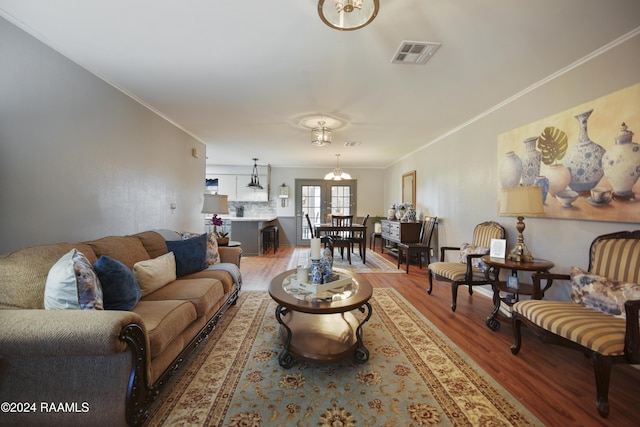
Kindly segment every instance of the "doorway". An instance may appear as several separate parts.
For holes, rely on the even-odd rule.
[[[356,180],[340,181],[327,181],[320,179],[295,179],[296,218],[296,246],[309,246],[311,234],[304,214],[308,214],[313,224],[330,222],[332,215],[356,215],[357,209]]]

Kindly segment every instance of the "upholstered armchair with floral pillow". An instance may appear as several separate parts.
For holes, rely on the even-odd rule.
[[[439,262],[429,263],[429,287],[427,291],[431,295],[434,276],[437,280],[450,283],[452,291],[452,311],[456,311],[458,286],[463,285],[468,286],[469,294],[473,294],[472,286],[491,284],[485,273],[485,267],[480,258],[490,252],[491,239],[506,239],[506,232],[503,226],[494,221],[488,221],[479,224],[474,228],[472,243],[464,243],[457,247],[445,246],[441,247]],[[445,262],[445,255],[449,252],[456,253],[456,262]]]
[[[533,275],[534,293],[540,292],[542,281],[555,280],[569,280],[571,284],[571,301],[531,300],[517,302],[512,308],[512,320],[515,342],[511,349],[513,354],[518,354],[521,348],[521,324],[527,326],[545,342],[572,348],[590,356],[593,362],[596,384],[596,407],[602,418],[609,415],[608,391],[610,380],[611,365],[615,363],[640,364],[639,312],[640,308],[640,230],[608,234],[597,237],[591,244],[588,271],[573,266],[570,274],[541,273]]]

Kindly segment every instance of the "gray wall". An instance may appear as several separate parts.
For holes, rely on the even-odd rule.
[[[513,248],[517,237],[516,218],[497,216],[497,138],[500,134],[640,82],[640,35],[631,39],[535,89],[458,131],[406,158],[385,171],[385,204],[400,200],[401,188],[400,178],[402,173],[417,169],[417,210],[442,218],[438,229],[440,245],[456,246],[465,241],[470,241],[474,225],[485,220],[496,220],[506,227],[508,234],[508,248]],[[589,245],[595,236],[606,233],[640,228],[640,217],[635,223],[620,223],[534,218],[526,218],[525,242],[535,256],[553,261],[557,265],[553,271],[568,273],[572,265],[587,268]],[[548,295],[560,299],[567,298],[570,291],[567,283],[561,283]],[[610,141],[598,141],[606,147],[612,145],[618,129],[613,128]],[[640,123],[630,126],[635,133],[634,141],[638,142]]]
[[[29,245],[62,241],[81,241],[112,234],[127,234],[161,227],[199,231],[203,229],[203,220],[200,214],[205,166],[205,158],[196,159],[190,155],[193,147],[205,153],[204,145],[126,95],[62,56],[0,17],[0,238],[0,253]],[[171,203],[176,203],[177,210],[170,209]]]

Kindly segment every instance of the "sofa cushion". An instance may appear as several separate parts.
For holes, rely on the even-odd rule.
[[[469,243],[463,242],[460,247],[460,257],[459,261],[464,264],[468,263],[467,262],[467,255],[474,254],[479,254],[484,255],[489,254],[491,248],[487,247],[474,246]],[[472,258],[471,261],[473,267],[478,268],[483,271],[486,269],[486,264],[479,258]]]
[[[141,300],[132,311],[142,317],[149,338],[151,357],[154,358],[160,353],[196,319],[196,310],[194,305],[188,301],[172,300],[167,300],[151,301]]]
[[[95,262],[97,258],[90,246],[79,244],[60,243],[56,244],[41,245],[20,249],[0,256],[0,308],[27,309],[44,309],[44,296],[46,280],[50,269],[64,254],[75,248],[84,254],[91,262]]]
[[[212,233],[207,233],[207,246],[206,261],[209,266],[217,264],[221,262],[221,259],[219,254],[219,250],[217,242],[217,237]],[[189,239],[197,236],[199,234],[185,231],[182,231],[181,234],[183,239]]]
[[[640,284],[631,283],[618,281],[587,272],[577,267],[571,267],[571,300],[576,303],[580,303],[590,308],[612,315],[624,318],[626,317],[624,303],[629,300],[636,300],[640,299]]]
[[[138,238],[131,236],[110,236],[91,241],[85,243],[91,246],[97,256],[105,255],[118,260],[125,264],[127,267],[132,268],[135,263],[143,260],[147,260],[151,258]]]
[[[51,267],[45,284],[44,303],[46,309],[70,309],[103,310],[103,300],[100,282],[88,259],[80,252],[74,248],[63,256]]]
[[[144,301],[173,300],[178,300],[189,301],[195,306],[197,316],[201,317],[207,314],[218,302],[224,298],[224,290],[221,282],[216,279],[202,278],[204,279],[185,279],[177,280],[164,286],[152,293],[144,297]]]
[[[94,268],[102,285],[104,310],[120,310],[129,311],[133,309],[141,297],[141,291],[134,274],[131,270],[122,263],[107,256],[103,255],[94,264]]]
[[[143,297],[171,282],[176,280],[176,267],[174,254],[170,252],[154,259],[137,262],[132,268],[141,290],[141,296]]]
[[[162,255],[166,254],[168,251],[166,245],[165,239],[158,233],[154,231],[147,231],[139,233],[132,235],[139,239],[148,254],[149,258],[155,258]]]
[[[199,236],[177,241],[167,241],[166,244],[169,251],[174,253],[176,264],[176,274],[178,278],[204,269],[208,267],[206,260],[207,246],[207,235],[203,234]]]

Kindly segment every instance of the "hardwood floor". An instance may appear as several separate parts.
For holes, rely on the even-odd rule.
[[[485,326],[485,319],[492,308],[491,299],[477,293],[470,297],[465,286],[459,289],[457,310],[454,314],[450,308],[451,296],[450,285],[443,283],[434,283],[434,290],[430,296],[426,292],[428,284],[427,270],[412,266],[409,274],[368,274],[367,278],[374,287],[393,287],[480,366],[547,426],[640,426],[640,370],[627,365],[613,365],[609,397],[611,412],[606,420],[598,415],[595,405],[595,387],[593,369],[590,359],[578,352],[557,346],[542,343],[524,327],[522,349],[515,357],[510,350],[513,339],[510,323],[501,322],[501,328],[495,333]],[[266,290],[271,279],[284,270],[293,251],[293,247],[281,247],[275,255],[271,253],[255,257],[243,257],[241,264],[244,290]]]

